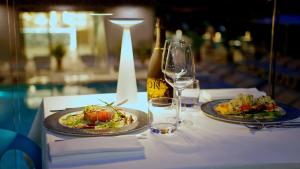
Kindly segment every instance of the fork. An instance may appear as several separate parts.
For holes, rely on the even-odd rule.
[[[258,123],[254,124],[244,124],[244,126],[245,126],[251,130],[255,130],[256,131],[266,128],[295,128],[300,127],[300,122],[295,122],[291,121],[281,122],[270,124],[265,124],[256,119],[254,120]]]

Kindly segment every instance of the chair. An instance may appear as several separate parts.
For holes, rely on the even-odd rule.
[[[20,150],[24,152],[30,157],[33,162],[36,169],[40,169],[42,168],[41,151],[40,147],[28,138],[24,136],[13,131],[2,129],[0,129],[0,160],[6,151],[15,149]]]

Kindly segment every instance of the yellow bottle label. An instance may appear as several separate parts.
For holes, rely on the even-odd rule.
[[[148,98],[151,99],[149,98],[154,98],[158,97],[167,96],[166,93],[166,92],[168,89],[168,87],[165,81],[162,79],[148,78],[147,81],[147,88]]]

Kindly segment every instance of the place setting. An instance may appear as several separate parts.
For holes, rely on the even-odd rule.
[[[51,161],[50,165],[53,167],[69,167],[81,165],[114,163],[115,162],[137,160],[145,159],[144,147],[138,140],[148,138],[142,134],[148,127],[148,115],[146,112],[132,108],[122,107],[128,101],[126,100],[117,103],[111,102],[107,102],[103,100],[99,100],[99,104],[95,105],[89,105],[82,107],[74,108],[68,108],[61,110],[53,110],[55,113],[45,118],[44,123],[45,128],[56,135],[58,137],[53,141],[48,143],[49,159]]]
[[[258,131],[263,129],[282,128],[296,128],[300,127],[300,122],[294,120],[300,116],[299,111],[295,108],[291,107],[279,102],[277,102],[265,93],[253,88],[247,89],[217,89],[213,91],[208,90],[201,92],[202,96],[202,100],[206,100],[201,105],[201,110],[207,117],[223,122],[235,124],[242,125],[250,130],[254,131]]]
[[[88,105],[83,107],[75,108],[67,108],[63,110],[60,110],[53,114],[49,116],[44,120],[44,124],[47,129],[53,132],[66,135],[83,137],[84,136],[113,136],[123,134],[125,134],[139,130],[146,129],[148,121],[147,113],[142,111],[123,107],[119,107],[125,102],[116,104],[110,103],[103,101],[103,105]]]
[[[182,107],[183,104],[197,105],[198,96],[190,101],[188,95],[194,90],[199,90],[199,81],[194,79],[194,62],[191,53],[191,45],[184,41],[174,41],[173,49],[167,49],[173,52],[173,54],[178,53],[183,55],[166,58],[166,66],[164,72],[166,81],[177,91],[177,96],[173,98],[163,97],[152,98],[147,102],[142,102],[148,106],[146,111],[133,108],[128,108],[123,101],[117,103],[99,99],[99,104],[93,104],[80,107],[67,108],[60,110],[49,110],[54,113],[45,118],[44,123],[45,128],[49,131],[59,135],[71,137],[70,139],[57,139],[48,144],[51,165],[56,166],[62,166],[75,165],[70,162],[80,156],[85,156],[76,162],[82,164],[88,162],[93,163],[93,159],[97,159],[101,158],[100,163],[106,163],[105,159],[110,162],[128,160],[137,160],[145,158],[145,149],[141,142],[147,142],[148,139],[160,143],[166,142],[170,147],[173,143],[167,141],[177,136],[182,137],[181,141],[181,150],[184,146],[185,138],[191,137],[182,130],[185,126],[189,127],[194,125],[192,121],[184,116],[180,116],[182,110],[185,112],[188,107]],[[184,89],[191,90],[184,93]],[[184,97],[181,101],[181,92]],[[186,103],[180,103],[183,99]],[[175,60],[178,58],[182,58],[182,60]],[[117,158],[120,154],[122,158]],[[174,66],[179,69],[173,69]],[[138,141],[142,139],[146,141]]]

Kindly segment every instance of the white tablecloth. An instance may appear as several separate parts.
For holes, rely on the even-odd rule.
[[[116,162],[103,164],[99,163],[77,165],[69,168],[80,169],[98,169],[115,168],[130,169],[135,168],[154,169],[158,168],[169,169],[180,169],[184,168],[195,169],[202,168],[209,169],[262,168],[282,168],[286,169],[289,168],[293,169],[300,168],[300,128],[282,129],[267,129],[255,132],[251,132],[246,127],[239,125],[226,123],[214,120],[204,115],[202,111],[199,109],[186,109],[182,114],[183,118],[188,118],[193,121],[193,126],[189,127],[181,127],[174,135],[168,136],[167,135],[155,136],[146,131],[147,139],[138,139],[145,149],[145,158],[143,159]],[[97,95],[69,96],[48,97],[44,98],[39,113],[40,117],[37,116],[35,121],[39,122],[37,119],[46,117],[52,114],[49,110],[58,109],[63,109],[69,107],[75,107],[84,106],[90,104],[99,104],[99,98],[108,101],[115,101],[115,94],[101,94]],[[58,140],[65,139],[71,139],[71,137],[55,134],[50,132],[43,128],[42,142],[43,148],[44,167],[49,169],[60,168],[51,164],[48,155],[48,143]],[[147,112],[147,102],[146,93],[138,93],[138,103],[125,104],[122,106],[141,110]]]

